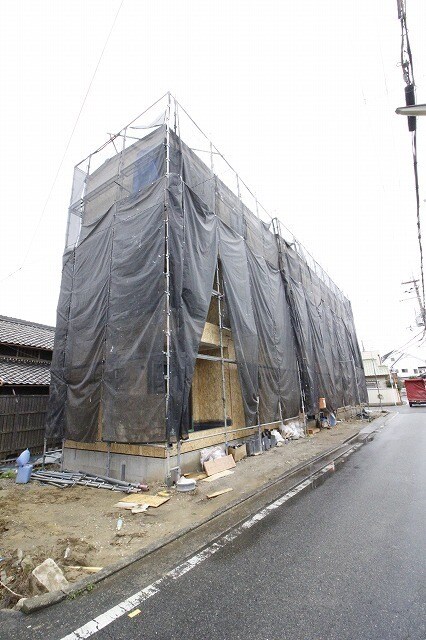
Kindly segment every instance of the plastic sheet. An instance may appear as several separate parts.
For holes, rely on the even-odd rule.
[[[171,358],[170,367],[172,374],[170,382],[170,395],[167,420],[168,436],[171,441],[187,437],[189,422],[189,411],[188,402],[198,350],[210,303],[217,261],[218,242],[217,237],[217,218],[191,189],[176,177],[169,188],[169,214],[171,293]]]
[[[245,415],[247,426],[257,424],[258,373],[258,338],[251,297],[251,290],[247,262],[245,240],[220,220],[218,228],[219,232],[219,252],[222,268],[224,291],[230,315],[232,334],[234,340]]]

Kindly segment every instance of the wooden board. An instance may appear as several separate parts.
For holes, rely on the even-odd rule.
[[[183,474],[186,478],[196,480],[202,480],[206,478],[207,477],[206,473],[202,472],[189,472],[191,473],[187,473]]]
[[[169,500],[171,497],[163,497],[155,495],[139,494],[133,494],[124,498],[119,502],[124,503],[134,503],[134,505],[141,504],[147,504],[151,507],[158,507]]]
[[[236,464],[231,454],[226,456],[222,457],[212,461],[208,461],[204,463],[204,467],[207,474],[209,476],[213,475],[222,471],[234,468]]]
[[[212,482],[223,477],[225,477],[233,474],[235,472],[231,470],[225,470],[223,471],[218,473],[211,476],[206,477],[201,481],[206,482]]]
[[[133,502],[129,503],[129,502],[120,501],[114,505],[114,507],[121,508],[129,510],[134,508],[139,503]]]
[[[165,445],[142,445],[118,443],[111,443],[110,448],[111,453],[150,457],[161,458],[166,458],[166,452]],[[69,449],[87,450],[91,451],[104,452],[108,452],[108,446],[106,442],[83,443],[70,440],[65,440],[65,447]]]
[[[231,488],[225,488],[227,489],[223,489],[210,494],[207,494],[207,498],[209,499],[220,496],[221,495],[229,492],[234,490]]]

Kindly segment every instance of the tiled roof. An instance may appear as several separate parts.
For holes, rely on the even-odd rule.
[[[33,347],[42,349],[53,350],[55,328],[50,326],[39,324],[32,322],[17,319],[4,316],[0,316],[0,343]]]
[[[0,384],[17,385],[50,385],[50,363],[43,363],[30,360],[0,356]]]

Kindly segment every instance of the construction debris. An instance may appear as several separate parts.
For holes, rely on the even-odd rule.
[[[163,497],[156,495],[134,495],[122,499],[121,502],[116,504],[115,507],[123,503],[125,504],[130,503],[134,506],[141,504],[147,504],[151,507],[158,507],[169,500],[170,500],[170,497]]]
[[[206,478],[207,476],[207,474],[203,472],[189,472],[191,473],[186,473],[183,475],[187,478],[195,480],[202,480]]]
[[[203,479],[202,482],[212,482],[216,480],[233,474],[235,472],[231,470],[225,470],[210,476],[209,476]]]
[[[69,584],[60,568],[52,558],[48,558],[43,563],[39,565],[31,572],[35,580],[37,585],[45,591],[50,592],[60,590],[66,588]]]
[[[149,490],[147,484],[131,483],[110,478],[103,476],[99,476],[85,472],[74,472],[42,470],[33,472],[31,478],[41,482],[55,486],[59,488],[63,488],[78,485],[96,488],[100,488],[132,494],[138,493]]]
[[[207,494],[207,498],[209,499],[217,497],[228,492],[233,491],[233,488],[227,488],[220,490],[210,494]]]
[[[141,505],[137,505],[133,507],[132,506],[131,513],[134,514],[138,514],[146,511],[149,507],[149,505],[145,503]]]
[[[208,476],[211,476],[222,471],[230,469],[235,467],[236,465],[235,461],[232,455],[227,455],[213,460],[204,462],[205,473],[206,472]]]
[[[232,445],[228,446],[228,454],[231,454],[236,462],[240,461],[241,460],[246,457],[247,457],[247,448],[245,443],[240,444]]]

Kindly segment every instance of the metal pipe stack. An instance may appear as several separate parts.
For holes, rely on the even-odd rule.
[[[48,484],[61,488],[79,485],[96,488],[101,488],[116,491],[121,491],[129,494],[134,493],[138,493],[149,490],[147,484],[136,483],[132,483],[114,479],[103,476],[99,476],[85,472],[50,471],[46,470],[34,471],[30,477],[43,483]]]

